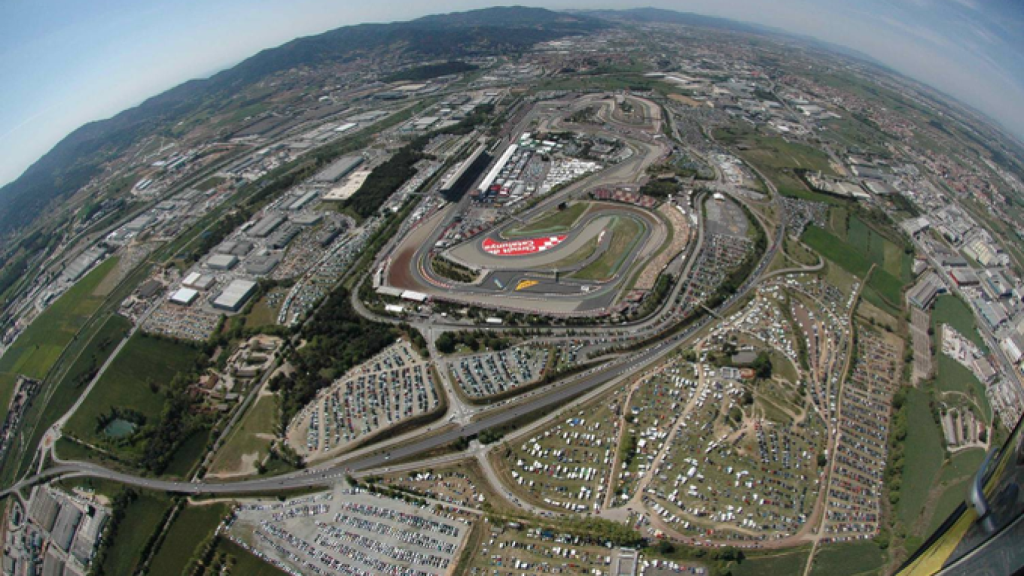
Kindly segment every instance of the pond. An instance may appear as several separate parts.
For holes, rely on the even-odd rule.
[[[104,429],[103,432],[108,436],[115,438],[120,438],[125,437],[133,433],[136,428],[136,424],[127,420],[116,418],[109,423]]]

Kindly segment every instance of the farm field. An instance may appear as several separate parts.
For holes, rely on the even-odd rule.
[[[152,576],[177,576],[183,573],[199,544],[213,533],[217,526],[230,510],[230,505],[225,503],[206,505],[188,505],[180,511],[169,529],[159,549],[153,557],[148,574]]]
[[[806,548],[789,551],[783,551],[778,553],[746,557],[742,562],[732,563],[728,568],[734,576],[763,576],[773,574],[800,574],[805,566],[809,552]]]
[[[210,431],[206,429],[200,429],[191,432],[187,439],[176,448],[163,473],[164,476],[183,478],[187,476],[206,453],[210,439]]]
[[[940,337],[938,326],[942,324],[948,324],[985,351],[987,351],[985,344],[977,330],[975,319],[971,311],[965,303],[956,296],[945,294],[938,297],[935,302],[931,316],[932,324],[936,332],[936,338]]]
[[[136,500],[126,507],[124,516],[118,527],[117,534],[109,547],[102,567],[103,573],[112,575],[133,574],[142,559],[139,554],[153,533],[159,529],[160,521],[166,511],[172,505],[167,497],[161,494],[141,492]]]
[[[168,385],[180,373],[187,373],[192,370],[200,352],[195,347],[138,333],[130,340],[68,423],[68,432],[84,440],[92,442],[103,439],[96,429],[97,419],[115,407],[129,407],[138,412],[149,421],[157,421],[164,406],[164,397],[158,390]]]
[[[0,359],[0,409],[5,414],[13,390],[14,376],[21,374],[38,379],[43,379],[68,345],[86,322],[97,311],[105,296],[98,291],[102,282],[114,269],[118,261],[115,256],[100,264],[46,309],[23,332]]]
[[[262,395],[248,411],[217,454],[211,466],[210,475],[226,474],[243,472],[257,460],[265,455],[271,443],[270,437],[274,436],[278,418],[278,401],[276,395]]]
[[[908,528],[914,527],[922,512],[930,490],[921,488],[932,486],[942,465],[943,453],[943,443],[940,429],[932,417],[929,405],[929,395],[924,389],[909,389],[906,398],[907,408],[907,435],[905,441],[905,460],[902,485],[908,487],[918,487],[901,491],[901,498],[895,509],[900,519]]]
[[[888,555],[871,540],[865,540],[857,542],[823,545],[816,553],[811,572],[812,575],[819,575],[823,576],[837,574],[855,575],[862,574],[876,574],[885,563]]]
[[[884,245],[872,240],[879,248],[873,251],[863,252],[852,240],[848,242],[827,231],[811,225],[803,234],[802,240],[812,248],[849,272],[861,278],[865,277],[872,264],[877,266],[870,279],[867,287],[875,291],[874,295],[868,290],[864,296],[875,305],[890,312],[900,307],[902,289],[904,284],[902,271],[906,265],[903,261],[907,260],[898,247],[883,239]],[[898,271],[897,275],[891,274],[890,269]],[[851,217],[851,222],[860,221]],[[872,231],[871,235],[878,237]]]

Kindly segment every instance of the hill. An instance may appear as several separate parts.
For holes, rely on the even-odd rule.
[[[407,22],[350,26],[291,41],[280,46],[262,51],[231,68],[208,78],[188,81],[111,118],[86,124],[70,134],[14,181],[0,189],[0,236],[28,225],[50,204],[74,193],[102,171],[102,166],[144,135],[172,125],[212,99],[233,94],[276,73],[300,67],[315,67],[334,62],[342,62],[380,50],[392,49],[432,59],[461,57],[521,51],[536,43],[606,28],[608,23],[590,16],[559,13],[539,8],[501,7],[425,17]]]

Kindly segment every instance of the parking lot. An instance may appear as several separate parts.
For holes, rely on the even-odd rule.
[[[606,547],[598,542],[590,542],[582,538],[543,527],[525,528],[516,528],[503,525],[487,524],[490,528],[481,548],[473,559],[469,574],[484,576],[514,576],[542,574],[573,574],[612,575],[619,550]]]
[[[517,346],[505,350],[459,357],[450,362],[451,377],[469,397],[480,398],[496,395],[536,381],[542,377],[549,362],[550,352],[548,348],[532,346]]]
[[[885,467],[888,453],[888,438],[891,413],[891,400],[899,386],[901,378],[902,358],[897,338],[864,328],[858,331],[857,350],[852,373],[848,378],[842,392],[842,408],[832,481],[828,495],[825,530],[835,540],[844,540],[873,537],[879,527]]]
[[[434,410],[440,403],[429,366],[404,339],[391,346],[370,360],[351,371],[318,394],[317,398],[294,418],[288,428],[287,437],[290,445],[301,455],[316,457],[338,453],[364,438],[402,422]]]
[[[451,575],[470,528],[465,517],[372,494],[362,490],[337,487],[332,491],[281,502],[256,502],[240,505],[235,511],[225,530],[227,537],[289,574],[342,575],[358,576],[384,574],[416,576]]]
[[[509,445],[503,456],[502,467],[518,490],[530,500],[546,507],[575,512],[598,512],[603,505],[615,456],[622,408],[622,390],[617,394],[601,398],[558,420],[516,445]]]

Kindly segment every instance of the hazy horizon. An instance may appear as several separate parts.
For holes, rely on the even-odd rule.
[[[167,0],[141,5],[120,0],[103,0],[85,5],[59,0],[39,3],[12,2],[0,7],[3,37],[0,41],[0,74],[8,79],[0,107],[0,186],[14,180],[69,133],[89,122],[105,119],[191,79],[208,77],[261,51],[301,37],[360,23],[410,20],[425,15],[500,6],[475,0],[457,0],[439,3],[409,0],[398,6],[318,0],[264,0],[257,8],[238,0],[188,1],[172,5]],[[905,75],[929,85],[982,112],[1019,139],[1024,139],[1024,115],[1017,103],[1024,100],[1024,7],[1009,0],[900,0],[890,3],[868,0],[852,7],[835,0],[787,0],[768,7],[752,0],[697,0],[690,2],[645,1],[634,3],[606,1],[583,2],[557,0],[515,4],[558,9],[624,9],[651,6],[766,25],[854,49]]]

